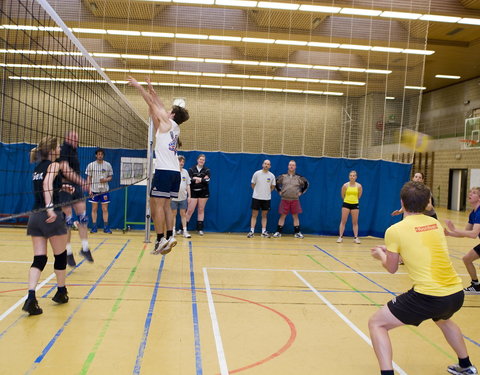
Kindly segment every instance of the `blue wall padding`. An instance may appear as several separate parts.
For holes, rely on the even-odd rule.
[[[305,195],[300,198],[304,213],[300,215],[301,230],[305,233],[332,235],[338,235],[342,201],[340,195],[341,185],[348,181],[349,170],[356,170],[358,174],[358,181],[363,187],[363,195],[360,201],[360,216],[359,220],[360,236],[369,235],[383,237],[385,230],[400,218],[390,216],[392,211],[400,207],[399,191],[404,183],[409,180],[411,165],[385,161],[320,157],[294,157],[282,155],[245,154],[238,153],[204,152],[206,156],[206,165],[211,169],[210,196],[206,207],[205,230],[215,232],[248,232],[250,224],[252,190],[250,184],[253,173],[261,167],[263,160],[267,158],[272,162],[271,172],[276,176],[286,172],[289,161],[293,159],[297,164],[297,172],[309,180],[310,186]],[[26,211],[32,206],[31,194],[4,199],[5,180],[19,188],[15,191],[31,191],[30,180],[25,174],[0,172],[0,190],[2,197],[0,204],[0,213],[16,213]],[[130,186],[128,191],[127,221],[144,222],[145,186]],[[0,145],[0,160],[3,164],[14,159],[20,170],[33,170],[33,165],[28,164],[27,145]],[[107,149],[105,159],[111,163],[116,174],[110,188],[119,188],[120,157],[124,156],[133,157],[145,157],[145,150],[129,150]],[[114,228],[124,228],[124,216],[125,193],[123,189],[111,193],[112,202],[110,206],[110,225]],[[268,230],[274,233],[278,219],[279,195],[274,191],[272,195],[272,208],[268,215]],[[87,163],[94,160],[94,148],[80,148],[79,153],[83,173]],[[201,152],[191,151],[180,153],[186,157],[186,168],[196,164],[196,158]],[[287,216],[284,233],[293,233],[291,216]],[[346,227],[345,236],[353,235],[350,218]],[[194,230],[196,222],[195,214],[190,223],[189,228]],[[255,228],[260,231],[260,214]],[[101,226],[101,211],[98,220]]]

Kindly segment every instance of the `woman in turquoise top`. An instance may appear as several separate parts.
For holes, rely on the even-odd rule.
[[[341,195],[343,200],[342,209],[342,216],[341,221],[339,227],[339,237],[336,242],[339,243],[343,242],[343,236],[346,223],[350,213],[352,218],[352,223],[354,235],[354,243],[361,244],[360,240],[358,237],[358,227],[359,205],[359,201],[361,197],[362,193],[362,185],[356,182],[357,178],[357,172],[353,170],[349,174],[349,182],[345,183],[342,187],[341,191]]]

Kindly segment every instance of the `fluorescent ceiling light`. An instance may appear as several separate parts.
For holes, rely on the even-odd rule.
[[[107,34],[112,35],[118,35],[135,36],[141,36],[141,34],[139,31],[121,30],[106,30]]]
[[[480,25],[480,19],[478,18],[463,18],[459,20],[458,23],[462,24],[479,25]]]
[[[260,62],[259,65],[262,66],[280,67],[285,67],[286,65],[286,63],[272,62]]]
[[[400,53],[404,50],[401,48],[387,47],[379,46],[375,46],[371,48],[372,51],[383,52],[387,52]]]
[[[342,9],[339,7],[321,6],[313,5],[301,4],[299,10],[304,11],[314,12],[327,13],[337,13]]]
[[[220,73],[204,73],[206,72],[202,73],[203,76],[212,77],[222,78],[226,76],[226,74]]]
[[[125,54],[121,54],[121,57],[125,59],[137,59],[148,60],[149,58],[149,56],[147,55],[137,55]]]
[[[105,68],[105,71],[114,72],[129,72],[129,69],[125,69],[111,68]]]
[[[282,92],[283,89],[275,88],[263,88],[263,91],[272,92]]]
[[[242,41],[245,42],[262,43],[271,44],[275,42],[275,39],[259,38],[244,37],[243,36]]]
[[[152,60],[159,60],[172,61],[176,61],[177,59],[176,57],[170,56],[150,56],[148,57]]]
[[[232,64],[247,65],[259,65],[259,62],[257,61],[238,60],[234,60],[233,59]]]
[[[339,96],[343,96],[343,93],[339,92],[323,92],[324,95]]]
[[[323,83],[334,84],[342,84],[343,81],[337,80],[322,80],[319,82]]]
[[[311,69],[314,66],[307,64],[300,64],[292,63],[288,63],[287,62],[286,67],[291,68]]]
[[[158,70],[154,70],[155,74],[173,75],[175,75],[179,73],[176,71],[168,71]]]
[[[407,19],[416,19],[420,18],[423,14],[415,13],[402,12],[388,11],[384,11],[379,15],[382,17],[390,18]]]
[[[202,83],[201,87],[204,88],[208,88],[219,89],[222,87],[218,85],[203,85]]]
[[[226,74],[226,77],[230,78],[247,79],[249,78],[249,75],[235,74]]]
[[[306,90],[304,90],[303,93],[308,94],[315,94],[322,95],[325,93],[322,91]]]
[[[191,34],[177,33],[176,32],[175,37],[185,39],[199,39],[203,40],[208,39],[208,35],[198,34]]]
[[[228,64],[232,63],[232,60],[220,59],[215,59],[205,58],[205,62],[208,63],[215,63]]]
[[[346,44],[341,44],[339,47],[339,48],[344,49],[362,50],[369,50],[373,47],[364,45]]]
[[[38,30],[38,28],[37,26],[21,25],[12,25],[6,24],[2,26],[4,27],[2,28],[13,30]]]
[[[98,29],[80,28],[72,28],[72,31],[78,33],[87,33],[102,34],[106,34],[107,32],[107,30],[102,29]]]
[[[262,76],[254,75],[250,75],[250,79],[260,79],[269,80],[273,80],[274,77],[270,76]]]
[[[365,72],[366,69],[362,68],[356,68],[346,67],[342,67],[341,66],[340,71],[357,72]]]
[[[421,90],[425,90],[426,88],[427,87],[413,86],[404,86],[405,89],[410,89]]]
[[[275,2],[259,1],[257,7],[260,8],[276,9],[289,10],[297,10],[300,6],[299,4],[285,3]]]
[[[420,19],[426,21],[432,21],[441,22],[454,23],[458,22],[461,18],[462,17],[443,16],[439,15],[426,15],[428,14],[421,16]]]
[[[342,8],[340,11],[341,14],[357,15],[370,16],[377,16],[379,15],[383,12],[379,10],[360,9],[354,8]]]
[[[460,79],[461,77],[462,76],[452,75],[446,75],[439,74],[435,75],[436,78],[453,79]]]
[[[257,5],[257,1],[239,0],[215,0],[215,4],[217,5],[230,6],[249,7],[256,7]]]
[[[202,4],[209,5],[214,4],[214,0],[173,0],[174,3],[178,3],[195,4]]]
[[[434,51],[429,50],[411,49],[405,49],[401,52],[403,53],[410,54],[427,55],[430,55],[436,52]]]
[[[277,40],[276,39],[275,44],[289,45],[293,45],[306,46],[308,42],[304,41],[285,40],[284,40]]]
[[[62,32],[63,32],[63,29],[59,28],[61,27],[45,26],[40,26],[39,25],[38,30],[45,31]]]
[[[395,97],[387,96],[384,98],[387,100],[395,100]]]
[[[204,60],[203,58],[199,58],[183,57],[177,57],[178,62],[179,61],[188,62],[204,62]]]
[[[342,84],[347,85],[364,86],[366,83],[365,82],[351,81],[343,81]]]
[[[93,53],[91,54],[95,57],[115,58],[121,58],[121,54],[109,53]]]
[[[133,73],[138,73],[149,74],[153,74],[154,72],[154,70],[140,69],[130,69],[130,72]]]
[[[172,38],[176,35],[174,33],[156,32],[141,32],[142,36],[151,37],[159,37]]]
[[[322,70],[328,70],[335,71],[340,69],[340,67],[332,66],[325,66],[319,65],[315,65],[314,64],[313,69]]]
[[[209,38],[210,40],[214,40],[231,41],[240,41],[243,39],[240,37],[230,36],[226,36],[210,35]]]
[[[256,91],[262,91],[263,89],[264,88],[256,87],[247,87],[246,86],[242,87],[243,90]]]
[[[221,86],[222,89],[237,90],[241,90],[241,87],[239,86]]]
[[[200,84],[190,84],[180,83],[179,85],[180,87],[184,87],[199,88],[200,86]]]
[[[201,76],[202,74],[203,73],[197,72],[192,72],[182,71],[178,71],[179,76],[180,75],[195,76]]]
[[[300,82],[318,83],[320,83],[320,80],[319,79],[305,78],[298,78],[297,81]]]
[[[376,74],[391,74],[392,72],[392,70],[388,70],[372,69],[367,69],[366,68],[365,73]]]
[[[332,43],[314,42],[308,42],[308,46],[315,47],[333,48],[337,48],[341,45],[338,43]]]
[[[284,89],[281,91],[289,93],[301,93],[304,91],[302,90],[288,89]]]
[[[278,76],[273,78],[275,79],[273,80],[286,81],[296,81],[297,79],[298,78],[288,77],[282,77]]]

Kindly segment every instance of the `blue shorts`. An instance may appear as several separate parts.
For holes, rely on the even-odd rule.
[[[108,192],[104,192],[106,193],[91,193],[95,195],[87,200],[91,203],[98,203],[105,204],[110,203],[110,196]]]
[[[179,201],[177,201],[171,200],[171,209],[174,210],[186,210],[188,206],[188,201],[186,198],[185,200]]]
[[[177,198],[180,186],[181,178],[180,171],[166,170],[156,170],[153,178],[152,185],[150,192],[150,196],[156,198]]]

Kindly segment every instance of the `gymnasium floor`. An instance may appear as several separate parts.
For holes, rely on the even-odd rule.
[[[287,235],[279,239],[246,238],[245,234],[206,234],[203,238],[193,234],[191,241],[181,238],[175,250],[165,257],[149,255],[153,244],[143,245],[143,233],[136,232],[90,235],[95,264],[79,263],[75,269],[68,269],[69,304],[56,306],[51,300],[55,288],[51,252],[37,296],[44,315],[28,317],[21,309],[26,291],[26,278],[32,255],[30,240],[21,228],[1,229],[0,257],[0,352],[2,356],[0,374],[234,374],[378,374],[377,362],[369,343],[367,324],[369,316],[397,293],[405,291],[410,285],[401,268],[396,275],[387,274],[369,254],[369,248],[383,240],[374,238],[364,238],[361,245],[356,245],[348,238],[338,245],[333,237],[307,236],[302,241]],[[434,324],[430,320],[417,328],[403,327],[391,332],[397,373],[430,375],[446,373],[445,367],[457,360]],[[480,304],[480,296],[467,296],[464,307],[455,317],[464,332],[472,361],[480,365],[480,329],[475,315]],[[478,240],[449,238],[453,263],[467,285],[468,279],[461,258]],[[464,226],[468,214],[439,210],[440,220],[450,217],[457,225]],[[73,233],[75,248],[79,248],[77,233]]]

